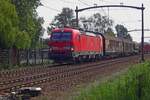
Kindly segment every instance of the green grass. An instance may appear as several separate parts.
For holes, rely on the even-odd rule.
[[[114,79],[105,81],[106,82],[101,83],[97,85],[94,85],[87,89],[82,89],[80,95],[79,95],[73,99],[76,100],[150,100],[150,66],[150,62],[145,62],[145,63],[137,65],[136,65],[131,68],[125,73]]]

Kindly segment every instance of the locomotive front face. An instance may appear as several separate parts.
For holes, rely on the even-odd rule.
[[[59,32],[54,32],[52,33],[50,41],[51,41],[49,51],[49,58],[54,60],[56,61],[67,60],[71,58],[72,57],[72,53],[71,52],[73,51],[72,40],[72,32],[68,32],[62,31],[64,32],[60,31],[61,32],[57,31]]]

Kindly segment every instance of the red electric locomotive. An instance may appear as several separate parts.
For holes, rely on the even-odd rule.
[[[77,61],[93,59],[100,58],[103,54],[103,39],[101,35],[96,35],[92,33],[88,32],[83,32],[76,29],[68,28],[59,28],[52,30],[52,32],[49,44],[49,58],[55,61],[55,62],[70,61]]]

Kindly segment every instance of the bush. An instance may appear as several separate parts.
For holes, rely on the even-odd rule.
[[[120,76],[115,79],[111,80],[109,80],[103,83],[96,86],[92,86],[90,89],[86,90],[85,89],[81,91],[81,94],[77,97],[75,97],[75,100],[150,100],[150,71],[150,62],[147,62],[142,64],[136,65],[131,68],[124,74]]]

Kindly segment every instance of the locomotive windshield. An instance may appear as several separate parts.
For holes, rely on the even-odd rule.
[[[70,41],[71,39],[71,32],[54,32],[53,34],[52,32],[51,40],[56,41]]]

